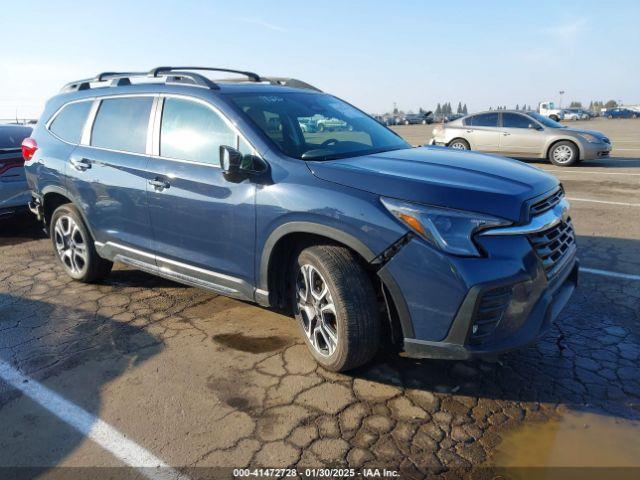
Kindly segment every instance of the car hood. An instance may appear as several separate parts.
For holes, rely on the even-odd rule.
[[[539,169],[511,159],[463,151],[455,151],[441,147],[420,147],[336,160],[307,162],[312,174],[321,179],[388,197],[419,203],[489,214],[518,222],[521,218],[523,202],[554,189],[559,183],[555,177]]]
[[[579,134],[589,134],[601,140],[609,139],[603,133],[596,131],[587,130],[575,128],[567,127],[559,130],[563,133],[568,133],[576,135]]]

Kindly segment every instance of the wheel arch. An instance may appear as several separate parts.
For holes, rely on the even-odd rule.
[[[64,204],[73,204],[77,209],[90,235],[95,238],[91,227],[82,209],[75,200],[74,196],[67,190],[59,186],[52,186],[45,187],[42,191],[42,195],[41,199],[43,207],[44,218],[43,219],[45,230],[48,232],[51,217],[56,208]]]
[[[579,142],[577,142],[574,138],[568,137],[563,137],[561,138],[557,138],[550,142],[546,149],[545,154],[545,158],[549,159],[549,155],[552,149],[557,143],[562,142],[569,142],[573,144],[576,148],[578,153],[578,157],[577,162],[583,157],[583,152]]]
[[[388,338],[395,347],[400,346],[404,337],[411,337],[412,328],[407,308],[392,278],[380,274],[379,266],[371,263],[378,256],[360,240],[340,230],[320,224],[308,222],[292,222],[280,226],[272,232],[265,243],[260,262],[258,289],[256,293],[256,302],[277,308],[286,308],[288,304],[286,296],[288,270],[293,260],[293,256],[302,248],[317,244],[331,244],[348,248],[355,253],[367,271],[376,291],[380,296],[379,300],[388,317],[384,320],[390,330]]]
[[[453,142],[457,140],[461,140],[465,142],[469,148],[470,149],[472,148],[472,144],[468,139],[461,135],[456,135],[458,136],[454,136],[447,144],[447,146],[450,146]]]

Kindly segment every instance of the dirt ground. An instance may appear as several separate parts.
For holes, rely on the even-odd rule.
[[[99,286],[72,282],[53,261],[51,244],[28,219],[0,223],[0,359],[111,426],[165,462],[194,478],[212,478],[226,471],[215,467],[255,467],[372,466],[396,469],[406,478],[424,478],[428,474],[454,478],[468,466],[513,464],[519,440],[541,449],[579,449],[575,435],[564,441],[555,433],[526,436],[527,427],[556,424],[568,415],[596,415],[605,422],[591,424],[596,438],[616,438],[616,424],[640,435],[640,280],[640,237],[640,120],[593,120],[579,125],[606,132],[614,143],[613,157],[562,170],[540,161],[536,165],[559,176],[572,203],[572,215],[577,231],[582,268],[629,274],[629,278],[582,272],[578,289],[550,333],[534,346],[502,356],[497,362],[418,361],[382,353],[371,365],[345,375],[326,372],[310,359],[293,318],[266,309],[160,279],[120,266]],[[27,478],[38,472],[43,479],[83,473],[94,478],[138,473],[130,470],[110,470],[123,462],[0,379],[0,471]],[[396,129],[412,143],[426,143],[429,126],[409,126]],[[633,450],[619,462],[640,463]]]

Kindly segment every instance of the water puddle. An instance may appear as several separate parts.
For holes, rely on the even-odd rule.
[[[587,412],[568,411],[561,416],[542,423],[532,423],[503,434],[501,442],[490,464],[496,467],[505,467],[509,470],[513,467],[640,467],[640,422]],[[557,478],[558,471],[549,470],[547,475],[540,470],[536,478]],[[508,478],[519,478],[517,468]]]
[[[234,334],[219,334],[212,337],[214,341],[229,348],[245,352],[254,353],[264,353],[279,350],[291,343],[291,338],[272,336],[258,337],[248,336],[240,333]]]

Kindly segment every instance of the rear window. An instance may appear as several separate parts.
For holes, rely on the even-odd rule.
[[[134,153],[145,153],[146,147],[148,125],[153,98],[149,97],[128,97],[102,100],[93,125],[90,145],[98,147]]]
[[[49,128],[50,131],[60,138],[68,142],[76,144],[80,142],[84,126],[93,101],[85,101],[66,105],[58,114],[54,119]]]
[[[485,114],[481,114],[470,117],[465,120],[464,124],[468,126],[478,126],[493,127],[497,127],[498,121],[498,113],[487,113]]]
[[[32,129],[28,127],[10,126],[0,126],[0,150],[8,150],[19,149],[23,140],[31,135]]]

